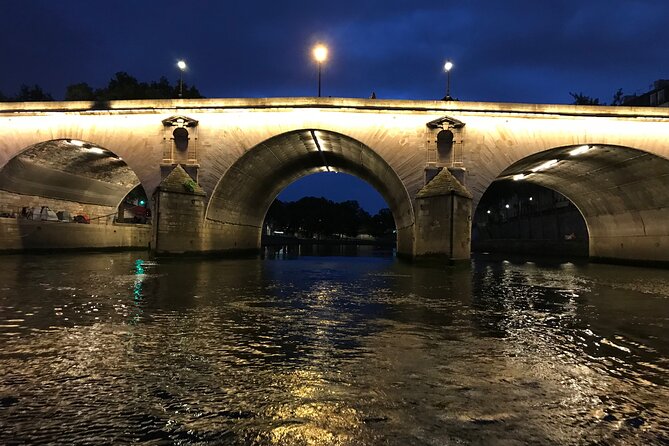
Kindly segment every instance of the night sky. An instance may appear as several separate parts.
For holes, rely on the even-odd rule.
[[[550,2],[530,0],[435,2],[342,0],[335,2],[301,1],[116,1],[68,0],[58,1],[2,1],[0,92],[9,95],[17,93],[21,84],[38,84],[57,99],[62,99],[67,85],[84,81],[95,87],[104,87],[115,72],[124,71],[145,82],[166,76],[175,83],[179,74],[175,62],[182,57],[189,65],[184,81],[195,84],[205,97],[266,97],[311,96],[316,94],[316,66],[311,60],[310,47],[319,40],[330,46],[330,58],[323,71],[323,96],[368,97],[374,91],[379,98],[416,99],[439,99],[445,95],[444,60],[452,59],[451,96],[468,101],[547,103],[571,103],[570,92],[580,92],[608,103],[619,87],[627,94],[647,92],[654,80],[669,77],[669,1],[665,0],[555,0]],[[357,181],[343,181],[344,175],[323,179],[322,194],[335,199],[357,199],[373,213],[384,204]],[[335,189],[350,192],[348,198],[330,194],[336,179],[343,182]],[[301,189],[295,184],[281,197],[294,199]],[[307,179],[310,194],[319,195],[317,180]]]

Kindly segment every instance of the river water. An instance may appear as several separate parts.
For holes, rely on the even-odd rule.
[[[591,264],[515,262],[479,256],[463,268],[414,267],[370,248],[342,253],[356,256],[306,256],[240,260],[188,259],[154,260],[144,253],[0,256],[0,444],[125,444],[337,445],[586,444],[657,445],[669,443],[669,272],[661,270]]]

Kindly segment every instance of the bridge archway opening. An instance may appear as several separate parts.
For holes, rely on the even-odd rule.
[[[621,261],[669,262],[669,193],[669,160],[653,154],[629,147],[592,143],[590,144],[564,146],[536,153],[520,160],[507,167],[492,184],[491,191],[503,183],[518,188],[524,183],[543,187],[563,195],[581,214],[587,228],[588,238],[588,255],[593,258]],[[479,229],[481,216],[488,215],[484,195],[476,209],[475,230]],[[570,236],[572,231],[559,236]]]
[[[566,197],[557,191],[534,183],[508,180],[494,181],[483,195],[474,214],[472,232],[472,251],[477,252],[498,253],[518,255],[548,255],[578,257],[588,257],[588,231],[584,218],[576,206]]]
[[[349,174],[366,182],[382,196],[391,212],[397,229],[398,248],[404,243],[409,243],[414,219],[412,204],[407,190],[397,174],[381,156],[359,141],[340,133],[317,129],[301,129],[277,135],[259,144],[248,151],[229,168],[216,187],[209,202],[206,217],[207,221],[231,230],[243,228],[246,236],[239,235],[237,240],[246,240],[246,249],[258,249],[264,220],[269,207],[282,190],[292,183],[308,175],[324,172]]]
[[[74,139],[58,139],[41,142],[28,147],[6,163],[0,170],[0,202],[5,213],[33,219],[58,219],[62,221],[109,223],[116,221],[129,222],[149,222],[149,203],[145,192],[136,174],[119,156],[93,143]],[[137,216],[141,214],[143,218],[127,218],[128,209]]]
[[[377,191],[364,181],[345,173],[331,173],[323,172],[309,175],[297,180],[284,189],[272,203],[266,215],[263,230],[263,245],[267,245],[266,252],[271,254],[273,246],[285,254],[286,248],[295,248],[296,239],[311,240],[327,240],[328,250],[318,249],[318,253],[357,253],[355,245],[372,245],[392,247],[395,243],[396,235],[395,223],[387,204]]]

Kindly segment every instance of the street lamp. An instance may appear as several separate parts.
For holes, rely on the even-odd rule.
[[[187,67],[187,66],[184,60],[180,60],[177,62],[177,66],[180,70],[180,75],[179,94],[179,98],[181,98],[183,94],[183,73]]]
[[[453,63],[449,60],[445,62],[444,69],[446,71],[447,75],[447,86],[446,95],[444,99],[448,101],[452,100],[451,96],[450,95],[450,74],[451,70],[453,67]]]
[[[318,64],[318,97],[321,97],[321,79],[322,63],[326,61],[328,54],[328,49],[325,45],[321,44],[317,44],[313,49],[313,56]]]

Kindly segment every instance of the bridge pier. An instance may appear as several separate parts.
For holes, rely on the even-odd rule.
[[[260,246],[260,227],[227,223],[205,219],[206,205],[206,194],[181,166],[177,165],[159,185],[154,196],[155,204],[154,231],[152,246],[155,253],[166,255],[174,254],[215,252],[233,254],[258,253]],[[451,263],[468,260],[470,256],[472,196],[466,189],[447,169],[442,169],[416,196],[416,219],[414,225],[398,229],[398,256],[415,260],[436,260]]]
[[[589,225],[589,253],[591,260],[607,263],[618,263],[660,266],[665,267],[669,266],[669,213],[669,209],[665,208],[636,212],[627,212],[616,215],[592,216],[587,220]]]
[[[211,220],[206,220],[204,225],[203,232],[204,237],[202,242],[203,252],[218,253],[228,256],[243,256],[257,255],[261,249],[261,228],[256,226],[239,225],[219,222]]]
[[[414,258],[419,261],[423,259],[441,259],[454,263],[470,260],[471,233],[472,195],[447,169],[442,169],[430,182],[416,194],[416,221],[414,233]]]
[[[206,208],[206,193],[192,178],[181,165],[177,165],[163,180],[158,187],[154,196],[155,204],[154,233],[152,243],[155,254],[166,255],[189,253],[195,254],[220,253],[231,255],[245,255],[258,253],[260,249],[260,227],[246,225],[225,223],[205,218]]]
[[[158,254],[173,254],[202,251],[203,229],[203,223],[206,208],[204,191],[188,174],[181,166],[177,165],[159,185],[154,195],[154,207],[155,213],[153,226],[154,230],[152,243],[153,251]]]

